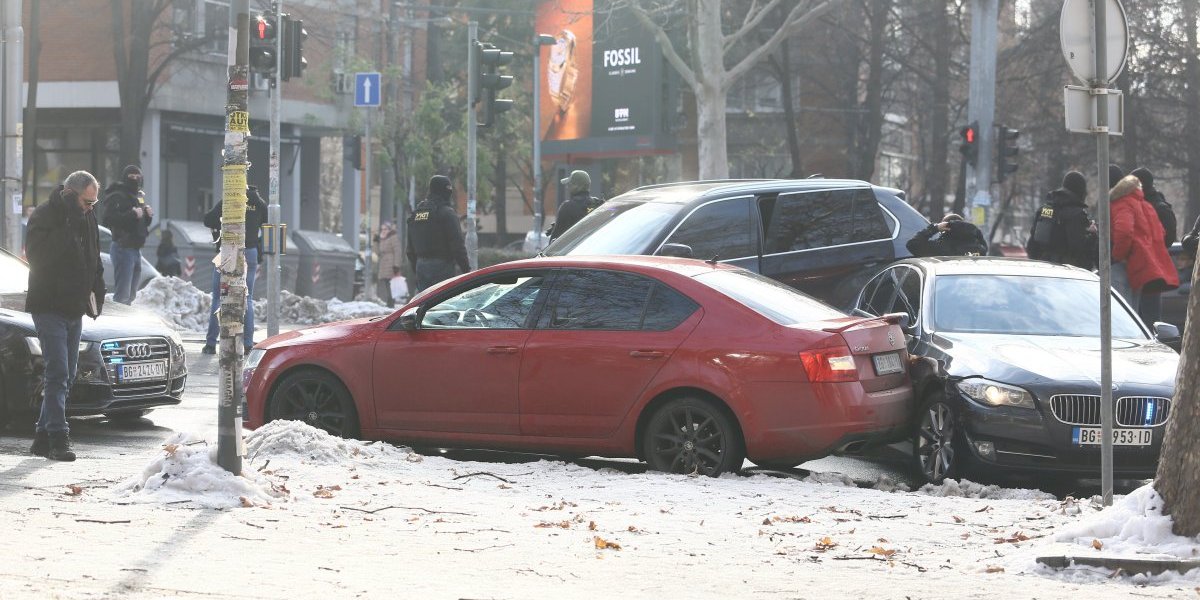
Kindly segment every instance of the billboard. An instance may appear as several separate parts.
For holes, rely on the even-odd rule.
[[[545,0],[539,4],[536,19],[537,32],[553,35],[556,44],[541,48],[541,132],[544,154],[581,156],[667,152],[675,149],[674,138],[662,128],[668,111],[665,103],[672,95],[673,72],[666,65],[656,41],[627,10],[608,10],[606,0]]]

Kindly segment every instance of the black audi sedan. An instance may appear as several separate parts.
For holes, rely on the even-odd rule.
[[[67,415],[74,416],[102,414],[115,419],[137,418],[157,407],[180,404],[187,375],[182,342],[178,334],[158,317],[114,302],[107,302],[99,319],[84,317],[77,374],[67,405]],[[42,395],[42,369],[41,350],[31,316],[24,311],[28,274],[27,264],[6,252],[0,252],[0,426],[16,418],[33,417],[40,407]]]
[[[674,183],[640,187],[606,201],[543,250],[545,256],[626,254],[680,256],[729,263],[775,279],[840,308],[849,305],[870,275],[894,259],[911,256],[905,245],[909,238],[928,225],[928,220],[907,204],[901,191],[854,180],[814,178],[799,180],[729,180]]]
[[[1029,260],[983,257],[905,259],[889,266],[869,281],[856,300],[855,313],[877,315],[899,312],[910,316],[905,329],[913,362],[911,372],[918,405],[910,431],[915,465],[928,482],[989,472],[1060,473],[1083,476],[1099,473],[1101,432],[1100,365],[1100,308],[1098,276],[1082,269]],[[1161,322],[1148,329],[1114,292],[1112,300],[1114,431],[1114,472],[1118,477],[1137,478],[1154,475],[1173,395],[1179,355],[1163,343],[1178,339],[1178,328]]]

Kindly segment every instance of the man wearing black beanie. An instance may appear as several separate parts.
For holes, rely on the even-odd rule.
[[[115,284],[113,292],[115,302],[128,305],[135,299],[141,272],[141,249],[145,243],[153,216],[153,208],[146,203],[142,187],[142,173],[138,165],[128,165],[123,170],[121,181],[112,182],[105,191],[103,224],[111,230],[112,242],[109,251],[113,267]]]
[[[453,197],[453,187],[449,178],[442,175],[434,175],[429,182],[427,198],[417,205],[408,220],[407,256],[416,271],[418,292],[455,275],[456,264],[464,273],[471,271],[457,213],[451,204]]]
[[[1030,258],[1075,266],[1090,270],[1095,269],[1098,250],[1095,224],[1087,213],[1087,187],[1085,177],[1079,171],[1070,171],[1064,177],[1061,188],[1051,192],[1046,202],[1037,211],[1026,250]]]

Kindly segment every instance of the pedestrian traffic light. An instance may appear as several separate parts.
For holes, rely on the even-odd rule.
[[[975,122],[962,128],[960,132],[962,139],[960,146],[960,151],[963,156],[963,160],[973,167],[977,165],[978,151],[978,128]]]
[[[293,78],[301,78],[307,66],[307,61],[304,55],[304,44],[308,35],[303,26],[302,20],[292,18],[288,15],[283,15],[283,37],[282,41],[283,51],[282,71],[280,75],[281,80],[287,81]]]
[[[1009,128],[1003,125],[998,125],[997,156],[997,174],[996,179],[998,183],[1003,183],[1008,175],[1017,171],[1018,167],[1016,160],[1019,153],[1018,140],[1020,134],[1019,130]]]
[[[270,76],[275,74],[277,65],[276,54],[276,43],[275,16],[268,13],[263,13],[256,16],[251,22],[249,62],[252,70],[263,75]]]
[[[362,170],[363,166],[362,153],[362,141],[361,136],[349,136],[343,138],[343,161],[348,162],[357,170]]]
[[[500,74],[499,68],[512,62],[513,52],[503,51],[490,44],[481,43],[477,41],[475,45],[477,75],[475,76],[476,85],[472,92],[472,103],[483,105],[478,108],[482,111],[483,119],[479,126],[490,127],[495,123],[497,115],[510,109],[513,103],[511,99],[496,98],[499,91],[512,85],[514,76]]]

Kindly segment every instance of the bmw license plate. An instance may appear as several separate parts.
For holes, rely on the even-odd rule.
[[[167,375],[167,360],[158,360],[154,361],[122,364],[117,368],[117,378],[119,382],[128,382],[155,379],[165,379]]]
[[[898,352],[890,352],[892,353],[878,354],[871,357],[873,361],[876,374],[880,376],[897,373],[903,371],[902,361]]]
[[[1153,429],[1120,429],[1114,428],[1112,431],[1113,445],[1122,446],[1147,446],[1152,443]],[[1074,427],[1072,437],[1073,444],[1078,446],[1095,445],[1100,445],[1103,438],[1101,428]]]

